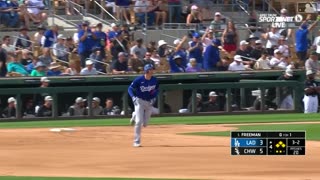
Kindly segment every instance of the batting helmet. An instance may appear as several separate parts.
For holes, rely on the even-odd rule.
[[[155,67],[151,64],[146,64],[144,67],[144,71],[146,72],[150,70],[153,70],[154,68]]]

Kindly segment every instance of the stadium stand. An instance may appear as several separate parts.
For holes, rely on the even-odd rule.
[[[54,0],[50,1],[32,0],[0,1],[0,13],[1,17],[0,26],[1,34],[0,61],[1,77],[34,76],[40,77],[51,76],[76,76],[122,74],[131,74],[142,73],[143,67],[146,63],[154,64],[158,73],[193,73],[209,71],[244,71],[277,69],[290,70],[299,68],[303,69],[310,52],[310,59],[316,59],[315,56],[320,57],[320,47],[319,36],[313,38],[313,28],[316,28],[319,18],[315,15],[305,15],[303,21],[290,27],[279,28],[267,23],[260,23],[258,17],[259,13],[277,13],[281,18],[293,14],[291,4],[289,10],[274,6],[268,2],[257,3],[245,1],[195,0],[186,1],[182,0],[125,0],[121,1],[113,0],[92,1],[74,0]],[[15,99],[10,99],[10,109]],[[310,65],[312,61],[308,60],[308,67],[316,65]],[[48,96],[46,102],[51,101]],[[239,19],[239,14],[244,16]],[[15,112],[10,110],[9,114]]]

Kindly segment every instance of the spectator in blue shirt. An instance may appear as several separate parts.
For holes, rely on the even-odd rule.
[[[221,41],[219,39],[215,39],[212,41],[212,45],[209,45],[206,49],[204,53],[204,62],[203,60],[204,65],[204,69],[207,71],[213,71],[217,70],[217,64],[220,60],[220,57],[219,46],[221,46]]]
[[[47,30],[44,34],[45,40],[44,39],[43,47],[47,48],[52,47],[55,42],[56,44],[58,33],[58,29],[59,29],[58,25],[54,25],[50,28],[52,29]]]
[[[30,73],[34,70],[36,65],[39,61],[37,57],[33,56],[32,62],[26,66],[26,70]]]
[[[102,31],[103,26],[102,23],[98,23],[96,26],[96,29],[94,33],[95,34],[97,39],[96,38],[96,43],[95,47],[101,48],[100,49],[101,55],[103,58],[107,55],[106,54],[105,50],[107,41],[107,37],[106,33]]]
[[[83,22],[82,24],[82,28],[79,32],[78,35],[79,41],[78,52],[80,56],[81,64],[81,66],[84,68],[86,66],[85,64],[87,57],[88,59],[91,53],[92,47],[94,47],[96,42],[96,36],[91,30],[89,27],[89,25],[87,22]]]
[[[199,33],[193,33],[193,36],[192,41],[189,42],[189,61],[191,58],[195,58],[197,61],[198,67],[202,68],[203,64],[203,55],[202,57],[203,47],[202,42],[201,42]]]
[[[17,12],[17,7],[14,7],[14,4],[10,1],[0,1],[0,14],[1,22],[8,27],[16,27],[18,23],[19,19],[19,16]]]
[[[317,19],[314,23],[309,26],[308,27],[307,21],[311,19],[311,17],[309,14],[305,21],[303,21],[298,30],[296,30],[296,37],[295,35],[296,42],[296,46],[295,51],[296,49],[296,54],[300,61],[306,61],[307,57],[308,43],[308,37],[307,39],[308,34],[316,25],[318,21],[318,17]]]
[[[49,67],[49,71],[47,72],[47,76],[59,76],[63,73],[60,71],[61,66],[56,62],[52,62]]]
[[[109,41],[113,41],[114,39],[115,38],[116,38],[119,33],[119,25],[115,23],[112,23],[111,26],[112,30],[108,32],[108,36],[107,36]]]
[[[172,73],[181,73],[186,72],[186,68],[187,67],[183,66],[182,57],[178,55],[174,55],[176,56],[171,57],[173,56],[169,57],[170,71]]]

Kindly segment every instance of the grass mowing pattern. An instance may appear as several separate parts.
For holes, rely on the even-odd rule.
[[[17,177],[10,176],[6,177],[0,177],[0,180],[183,180],[181,179],[156,179],[138,178],[82,178],[64,177]]]
[[[319,135],[320,128],[320,124],[283,124],[279,125],[254,125],[246,126],[248,125],[240,126],[235,126],[238,127],[238,130],[270,130],[275,131],[280,130],[278,131],[284,130],[288,131],[289,130],[293,130],[291,131],[298,130],[305,130],[306,132],[306,139],[309,140],[320,140],[320,133]],[[230,131],[224,131],[220,132],[202,132],[186,133],[187,135],[191,135],[210,136],[230,136]]]
[[[320,114],[312,114],[308,115],[302,114],[261,114],[259,115],[243,115],[205,116],[176,117],[157,117],[151,119],[151,125],[161,125],[184,124],[217,124],[240,123],[250,123],[273,122],[286,122],[309,121],[320,121]],[[129,126],[129,119],[86,119],[84,120],[67,120],[45,121],[40,121],[18,122],[4,122],[0,123],[0,128],[37,128],[60,127],[84,127],[107,126]]]

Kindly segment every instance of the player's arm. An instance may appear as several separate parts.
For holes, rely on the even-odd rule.
[[[131,98],[135,98],[137,95],[136,94],[136,90],[138,87],[138,81],[136,78],[131,84],[128,89],[128,92]]]

